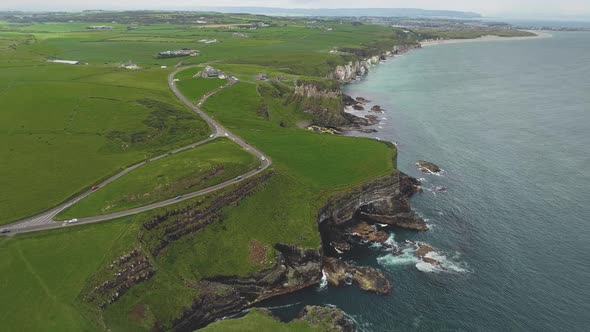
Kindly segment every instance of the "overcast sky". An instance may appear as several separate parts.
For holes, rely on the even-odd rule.
[[[258,6],[292,8],[339,8],[352,7],[409,8],[438,9],[468,11],[478,12],[486,16],[511,16],[530,17],[538,15],[546,18],[575,16],[590,18],[590,0],[410,0],[365,0],[361,1],[341,0],[244,0],[237,1],[225,0],[208,1],[196,0],[171,0],[165,1],[155,0],[20,0],[0,0],[0,10],[70,10],[93,9],[173,9],[209,6]]]

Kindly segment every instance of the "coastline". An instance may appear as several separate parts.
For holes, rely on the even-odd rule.
[[[544,32],[532,30],[522,30],[535,34],[535,36],[511,37],[504,37],[492,35],[488,35],[477,38],[465,39],[452,39],[432,40],[420,42],[421,47],[427,47],[436,45],[449,44],[462,43],[477,42],[500,41],[513,41],[520,40],[541,39],[554,37],[551,34]]]
[[[383,129],[384,120],[388,118],[385,116],[386,110],[382,109],[375,101],[366,100],[362,95],[353,96],[353,99],[360,98],[366,101],[355,104],[364,107],[358,110],[354,109],[352,105],[346,105],[343,111],[358,118],[371,120],[371,122],[362,126],[364,129],[357,129],[345,128],[342,131],[345,135],[356,136],[355,132],[367,134],[376,133]],[[415,49],[445,44],[469,43],[476,42],[509,41],[519,41],[523,40],[553,38],[553,35],[545,32],[534,30],[521,30],[535,34],[535,36],[509,37],[504,37],[492,35],[488,35],[477,38],[465,39],[452,39],[430,40],[419,42],[417,47],[405,49],[400,52],[389,52],[381,55],[380,58],[387,59],[394,58],[399,55],[410,52]],[[369,72],[369,68],[380,64],[388,60],[382,60],[378,62],[372,62],[371,58],[367,58],[362,61],[368,61],[369,65],[363,73],[345,81],[341,81],[340,87],[357,82],[361,78],[365,78]],[[379,111],[375,112],[371,107],[378,106]],[[381,140],[379,137],[374,136],[373,139]]]

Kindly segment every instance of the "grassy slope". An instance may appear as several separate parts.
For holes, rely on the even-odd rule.
[[[197,280],[208,276],[234,274],[245,275],[261,267],[248,260],[248,247],[251,240],[256,240],[270,248],[276,243],[286,243],[309,247],[319,247],[320,241],[316,225],[317,211],[332,193],[369,179],[382,176],[392,171],[392,160],[396,151],[390,146],[373,140],[316,134],[293,128],[283,128],[257,116],[256,111],[260,99],[253,84],[240,83],[211,98],[205,106],[206,110],[226,126],[268,154],[273,160],[276,174],[269,182],[263,191],[243,200],[240,205],[227,211],[223,224],[214,224],[197,234],[195,239],[180,240],[170,246],[170,253],[164,262],[168,269],[191,266],[189,278]],[[193,254],[206,251],[207,255]]]
[[[126,210],[171,198],[178,195],[196,191],[222,182],[249,171],[258,165],[258,161],[255,157],[227,139],[222,138],[206,144],[148,164],[120,178],[94,193],[61,213],[57,219],[92,216]],[[212,176],[218,169],[223,169],[223,173]]]
[[[180,91],[190,100],[195,103],[203,96],[207,93],[216,89],[227,83],[227,81],[215,78],[209,78],[211,79],[203,78],[186,78],[176,83]],[[195,69],[186,70],[186,72],[192,73]],[[191,75],[183,75],[185,76],[189,76]],[[185,71],[181,72],[184,74]]]
[[[95,326],[83,316],[84,312],[76,299],[87,280],[103,262],[111,257],[114,244],[124,237],[131,225],[128,218],[97,225],[56,230],[47,232],[0,239],[0,274],[2,278],[0,285],[0,316],[3,331],[75,331],[96,330]]]
[[[276,331],[295,332],[317,331],[317,329],[302,321],[294,321],[287,323],[283,323],[273,318],[258,310],[254,309],[249,312],[246,316],[240,318],[224,320],[216,322],[202,329],[203,332],[255,332],[272,332]]]

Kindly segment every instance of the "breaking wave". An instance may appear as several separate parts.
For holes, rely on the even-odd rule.
[[[424,255],[425,260],[416,255],[416,248],[413,243],[409,242],[401,243],[396,242],[394,234],[391,234],[388,240],[379,247],[375,247],[383,250],[387,252],[386,254],[377,258],[377,263],[383,266],[392,268],[396,267],[413,265],[419,271],[432,273],[447,272],[464,273],[468,271],[465,263],[461,261],[458,253],[451,258],[440,252],[436,251],[432,251]]]

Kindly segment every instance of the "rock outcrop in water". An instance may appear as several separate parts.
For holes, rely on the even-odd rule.
[[[419,168],[418,169],[424,173],[431,174],[439,173],[441,172],[441,168],[433,163],[426,161],[422,160],[418,160],[415,165]]]
[[[338,287],[348,285],[357,284],[361,289],[383,295],[390,293],[392,288],[390,283],[386,276],[379,270],[369,267],[352,265],[337,258],[329,257],[325,257],[323,262],[324,270],[329,286],[330,285]]]

